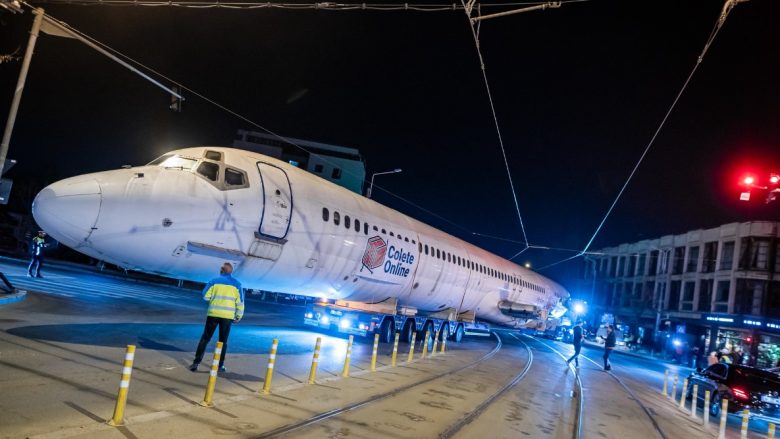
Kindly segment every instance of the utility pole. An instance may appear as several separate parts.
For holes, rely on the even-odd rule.
[[[29,39],[15,91],[0,148],[0,177],[4,173],[6,158],[17,113],[34,49],[42,22],[44,11],[42,8],[38,8],[33,11],[35,17]]]

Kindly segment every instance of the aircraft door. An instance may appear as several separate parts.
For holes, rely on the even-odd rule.
[[[278,239],[284,239],[288,232],[291,220],[292,208],[292,196],[290,183],[287,174],[281,168],[265,163],[259,162],[257,165],[261,178],[263,194],[263,210],[261,214],[261,218],[259,230],[260,235]]]

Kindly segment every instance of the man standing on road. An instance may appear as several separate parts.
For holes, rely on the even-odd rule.
[[[606,327],[607,331],[607,336],[605,339],[605,351],[603,356],[604,362],[604,370],[607,371],[611,370],[611,363],[609,362],[609,358],[616,345],[616,335],[613,326],[608,324]]]
[[[40,271],[43,263],[44,249],[46,245],[45,239],[46,233],[43,231],[38,231],[37,235],[32,239],[30,251],[31,253],[31,260],[28,269],[28,276],[31,277],[42,278]]]
[[[217,326],[219,326],[219,341],[223,343],[219,364],[219,372],[225,372],[224,362],[226,357],[228,337],[232,323],[240,321],[244,312],[244,294],[240,282],[232,277],[233,266],[227,262],[222,265],[220,272],[220,276],[212,280],[205,286],[203,299],[209,302],[207,317],[203,333],[196,351],[194,360],[189,369],[194,372],[198,367],[203,357],[206,346],[209,342]]]
[[[573,337],[572,342],[574,346],[574,353],[567,361],[567,366],[573,359],[575,363],[575,367],[579,367],[578,361],[578,357],[580,353],[581,348],[583,339],[582,320],[577,320],[575,327],[573,329]]]

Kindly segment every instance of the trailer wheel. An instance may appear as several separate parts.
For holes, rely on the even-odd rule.
[[[380,327],[379,334],[379,342],[388,344],[393,342],[394,336],[393,331],[394,327],[394,323],[392,318],[385,318],[382,323]]]
[[[450,338],[457,343],[461,342],[465,333],[464,325],[461,322],[457,327],[454,334]]]
[[[415,323],[413,319],[407,319],[402,330],[400,340],[401,342],[410,343],[412,338],[413,331],[415,331]]]

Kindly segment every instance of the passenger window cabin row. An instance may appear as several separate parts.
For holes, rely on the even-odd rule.
[[[440,260],[491,276],[491,277],[540,292],[545,292],[544,288],[514,276],[472,261],[426,244],[418,243],[413,239],[411,240],[407,237],[402,237],[400,234],[396,235],[390,230],[389,235],[413,244],[417,244],[419,254],[423,254],[434,257]],[[346,229],[353,230],[358,233],[362,232],[364,235],[368,235],[370,229],[383,234],[388,234],[386,230],[375,225],[371,226],[366,222],[362,222],[362,227],[359,219],[344,215],[343,217],[343,224]],[[342,220],[342,216],[339,212],[334,210],[332,217],[334,225],[340,226]],[[323,207],[322,212],[322,218],[324,222],[329,222],[331,216],[328,208]]]

